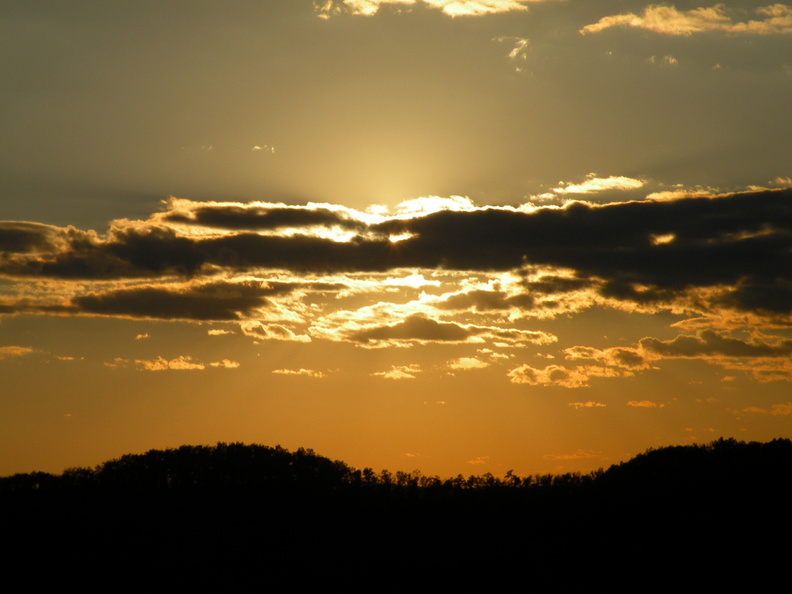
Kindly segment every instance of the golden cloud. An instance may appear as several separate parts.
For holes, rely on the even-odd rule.
[[[701,7],[686,11],[680,11],[672,5],[650,5],[639,15],[628,13],[603,17],[596,23],[585,26],[580,30],[580,34],[597,33],[609,28],[618,27],[634,27],[665,35],[684,36],[707,31],[766,35],[771,34],[785,34],[792,33],[792,7],[779,3],[755,9],[755,13],[764,18],[742,22],[734,22],[728,15],[724,4],[720,3],[709,7]]]

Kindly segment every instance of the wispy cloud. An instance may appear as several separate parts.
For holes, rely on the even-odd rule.
[[[17,357],[27,355],[33,353],[34,349],[29,347],[13,346],[2,346],[0,349],[0,360],[11,357]]]
[[[583,182],[577,184],[564,182],[558,187],[552,190],[553,193],[560,194],[588,194],[612,190],[631,190],[643,187],[646,183],[642,180],[623,176],[616,176],[600,177],[594,173],[590,173]]]
[[[326,377],[326,373],[321,371],[309,369],[301,368],[296,370],[292,369],[279,369],[271,371],[273,374],[284,375],[302,376],[320,379]]]
[[[594,401],[588,401],[584,402],[570,402],[568,405],[576,409],[602,408],[606,407],[607,405],[603,403]]]
[[[788,416],[792,415],[792,402],[789,403],[777,404],[772,405],[770,409],[755,407],[748,407],[742,410],[745,413],[766,414],[774,416]]]
[[[570,368],[560,365],[550,365],[543,368],[536,368],[526,364],[515,368],[508,372],[511,383],[535,386],[558,387],[571,389],[588,387],[591,378],[609,378],[629,376],[632,372],[611,367],[591,365],[587,366],[577,366]]]
[[[461,357],[461,358],[451,361],[448,365],[450,369],[461,371],[476,369],[482,369],[488,367],[490,364],[475,357]]]
[[[171,359],[167,359],[161,356],[151,360],[135,360],[135,364],[139,369],[147,371],[189,371],[202,370],[206,369],[207,365],[201,362],[195,360],[190,356],[181,356]],[[223,362],[211,363],[209,365],[214,367],[237,368],[239,365],[229,361],[225,360]]]
[[[636,401],[632,400],[627,402],[627,406],[638,408],[664,408],[665,404],[660,403],[660,404],[647,400]]]
[[[372,374],[372,376],[386,379],[395,380],[416,379],[416,374],[421,373],[421,367],[416,364],[411,365],[393,366],[390,370],[382,372],[376,372]]]
[[[355,15],[370,16],[375,15],[381,8],[386,6],[396,8],[419,5],[440,10],[450,16],[478,16],[517,11],[523,11],[527,9],[527,4],[549,0],[314,0],[315,11],[320,17],[325,18],[344,13]]]
[[[682,12],[672,5],[648,5],[641,14],[627,13],[603,17],[596,23],[585,26],[579,32],[583,34],[596,33],[615,27],[633,27],[665,35],[682,36],[711,31],[739,34],[754,34],[763,35],[792,33],[792,7],[778,3],[754,9],[758,19],[745,21],[734,21],[729,14],[725,4],[720,3],[707,7],[700,7]]]
[[[501,36],[494,39],[497,42],[509,44],[511,48],[507,55],[508,59],[513,63],[516,72],[525,72],[528,59],[531,47],[530,39],[512,36]]]
[[[590,450],[580,449],[570,454],[549,454],[542,456],[546,459],[553,460],[573,460],[588,459],[601,458],[602,456],[601,452],[597,452]]]
[[[351,314],[338,318],[338,323],[332,323],[332,317],[325,318],[321,326],[317,325],[311,329],[313,335],[325,339],[349,341],[363,347],[373,348],[392,347],[408,347],[416,344],[439,343],[451,344],[470,343],[478,344],[488,341],[498,344],[546,344],[556,341],[555,337],[549,333],[492,326],[483,326],[438,320],[417,312],[402,320],[384,324],[363,319],[355,320]]]

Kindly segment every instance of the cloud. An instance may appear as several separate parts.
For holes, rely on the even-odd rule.
[[[240,323],[243,334],[250,337],[261,340],[273,340],[299,342],[311,342],[310,336],[299,334],[285,324],[269,323],[251,320]]]
[[[393,366],[389,371],[383,372],[378,372],[371,374],[372,376],[379,377],[386,379],[396,380],[411,379],[416,379],[416,374],[420,373],[421,369],[419,365],[409,365],[405,366]]]
[[[759,382],[782,381],[792,381],[792,339],[771,336],[757,335],[744,339],[728,336],[706,328],[693,335],[681,335],[665,341],[650,337],[642,338],[635,347],[615,347],[603,349],[583,346],[564,348],[565,359],[574,361],[591,360],[595,365],[579,365],[571,370],[556,364],[540,370],[524,364],[508,373],[512,382],[534,385],[556,385],[564,387],[582,387],[587,385],[590,377],[622,377],[632,375],[636,372],[655,369],[661,360],[674,359],[695,359],[727,369],[748,372]],[[733,380],[727,377],[724,381]]]
[[[445,295],[425,301],[440,310],[486,312],[508,310],[513,308],[527,310],[534,308],[534,297],[526,293],[511,294],[500,290],[471,289]]]
[[[210,367],[217,368],[231,369],[235,369],[240,367],[240,363],[238,362],[227,359],[223,359],[223,360],[209,363]]]
[[[597,177],[596,173],[590,173],[584,182],[578,184],[574,184],[563,182],[561,186],[552,190],[553,193],[560,194],[588,194],[612,190],[632,190],[642,188],[646,183],[642,180],[621,176],[611,176],[604,178]]]
[[[591,360],[596,364],[577,365],[571,368],[555,364],[542,368],[536,368],[526,364],[511,370],[508,375],[512,383],[539,386],[554,386],[568,388],[576,388],[587,387],[591,378],[604,378],[627,377],[634,375],[638,371],[642,371],[652,367],[638,348],[614,347],[606,349],[598,349],[591,347],[577,346],[568,348],[563,351],[567,360]]]
[[[602,458],[602,452],[595,452],[591,450],[584,450],[580,449],[571,454],[548,454],[543,456],[544,459],[555,460],[574,460],[583,459]]]
[[[160,356],[156,361],[144,361],[136,360],[137,364],[150,371],[155,371],[167,369],[172,370],[202,370],[206,367],[204,364],[193,361],[191,357],[180,356],[178,358],[167,361]]]
[[[314,0],[315,10],[320,17],[325,18],[344,13],[365,16],[373,16],[384,6],[397,7],[408,7],[416,5],[420,5],[440,10],[448,16],[476,16],[526,10],[528,3],[546,1],[548,0]]]
[[[328,291],[335,292],[340,285],[327,283],[244,280],[218,280],[209,282],[199,282],[148,284],[86,293],[69,297],[29,299],[25,298],[0,304],[0,314],[39,314],[103,316],[124,318],[199,321],[235,321],[246,322],[254,318],[259,322],[263,320],[302,321],[300,317],[289,309],[291,301],[302,299],[308,294],[322,294]],[[244,328],[248,334],[264,334],[263,329],[252,324]],[[212,335],[234,333],[228,330],[209,330]],[[137,341],[148,338],[147,333],[136,336]],[[273,328],[274,333],[286,334],[285,330]]]
[[[664,408],[666,404],[660,404],[647,400],[643,400],[641,401],[628,401],[627,404],[628,406],[640,408]]]
[[[665,35],[686,36],[696,33],[711,31],[730,33],[767,35],[768,34],[792,34],[792,7],[778,3],[755,9],[755,13],[760,19],[743,22],[734,22],[728,14],[724,4],[720,3],[709,7],[701,7],[686,11],[680,11],[672,5],[648,5],[641,14],[627,13],[603,17],[596,23],[585,26],[580,30],[580,34],[597,33],[609,28],[618,27],[634,27]]]
[[[206,332],[210,336],[215,336],[232,335],[236,334],[234,331],[222,329],[211,329]]]
[[[584,402],[573,402],[567,403],[575,409],[590,408],[603,408],[607,406],[606,404],[600,402],[592,401],[588,401]]]
[[[17,357],[27,355],[33,353],[34,349],[29,347],[11,346],[4,346],[0,348],[0,360],[7,358],[13,357]]]
[[[678,64],[678,60],[674,57],[670,55],[667,55],[660,58],[655,57],[657,56],[652,56],[648,59],[649,63],[654,64],[658,64],[668,66],[672,66]]]
[[[524,72],[526,63],[531,49],[530,39],[511,36],[501,36],[494,39],[494,41],[511,44],[512,48],[507,55],[508,59],[515,65],[515,71],[520,72]]]
[[[354,341],[362,343],[395,342],[465,342],[471,337],[471,333],[465,328],[459,324],[447,322],[439,322],[420,314],[414,314],[403,321],[386,325],[369,327],[351,334],[349,338]]]
[[[589,376],[584,372],[578,369],[570,369],[557,365],[548,366],[542,369],[532,367],[528,365],[523,365],[512,370],[508,373],[511,383],[538,386],[555,386],[567,388],[580,388],[588,385]]]
[[[0,313],[45,313],[105,315],[159,319],[245,320],[255,315],[266,322],[303,322],[302,316],[278,304],[288,296],[294,303],[311,294],[374,289],[385,279],[362,281],[388,271],[408,271],[411,286],[425,286],[427,270],[436,275],[517,273],[523,276],[519,283],[467,286],[439,297],[426,296],[411,313],[435,311],[549,316],[597,305],[649,312],[664,310],[717,318],[752,316],[754,322],[788,323],[792,314],[792,188],[724,194],[676,194],[661,200],[631,200],[598,205],[572,201],[560,208],[476,207],[453,200],[459,208],[423,208],[394,216],[354,214],[325,205],[314,209],[289,209],[214,203],[203,207],[191,202],[171,201],[148,221],[116,221],[105,237],[89,231],[32,224],[0,223],[0,239],[9,249],[0,254],[0,276],[14,281],[0,303]],[[504,341],[532,340],[528,334],[508,336],[494,325],[474,326],[404,318],[346,324],[345,337],[365,343],[405,340],[468,341],[501,335]],[[45,280],[72,282],[73,295],[62,289],[46,303],[36,301],[24,283]],[[639,179],[591,177],[576,190],[633,187]],[[303,224],[305,233],[280,235],[280,225]],[[326,318],[314,331],[322,338],[324,323],[335,333],[340,322]],[[76,281],[108,282],[112,288],[101,291]],[[328,238],[341,224],[351,235],[348,239]],[[202,224],[220,225],[218,233],[201,234]],[[289,279],[285,281],[247,281],[265,275]],[[346,274],[344,282],[324,281],[335,274]],[[317,236],[316,226],[327,229],[327,236]],[[388,240],[396,235],[406,239],[395,243]],[[128,286],[133,279],[146,284]],[[265,321],[262,312],[273,314]]]
[[[762,358],[789,357],[792,353],[792,339],[783,339],[769,342],[758,339],[743,340],[722,335],[712,330],[704,330],[693,336],[680,336],[668,341],[663,341],[653,338],[645,338],[640,341],[641,348],[652,355],[667,358],[693,358],[716,357],[741,358]]]
[[[142,318],[196,320],[200,321],[217,320],[237,320],[250,316],[256,309],[270,305],[267,296],[279,293],[281,289],[271,287],[263,282],[251,281],[249,282],[217,282],[185,286],[173,289],[153,286],[116,290],[79,296],[72,299],[72,305],[75,311],[84,314],[105,315]]]
[[[635,347],[614,347],[603,349],[584,346],[568,347],[563,352],[567,361],[592,361],[592,364],[571,367],[555,364],[542,368],[538,368],[525,364],[511,370],[508,375],[512,383],[536,386],[552,386],[568,388],[588,387],[591,378],[628,377],[638,372],[657,368],[659,361],[666,359],[697,359],[729,370],[750,373],[758,382],[792,381],[792,339],[768,336],[754,336],[746,340],[724,335],[712,330],[700,330],[696,335],[683,335],[664,341],[650,337],[642,338]],[[643,401],[637,403],[633,400],[629,406],[649,406]]]
[[[205,257],[191,240],[177,236],[172,229],[140,225],[127,227],[114,226],[108,238],[100,238],[97,233],[78,230],[71,227],[55,229],[51,228],[39,235],[43,243],[46,239],[46,249],[41,244],[22,253],[3,253],[0,259],[0,275],[20,278],[107,279],[159,276],[163,274],[192,275],[205,262]]]
[[[440,286],[440,281],[436,280],[428,280],[421,274],[414,273],[401,278],[388,277],[380,283],[385,286],[398,287],[407,287],[418,288],[426,286]]]
[[[154,371],[175,370],[179,371],[202,370],[206,367],[203,363],[196,362],[189,356],[180,356],[174,359],[168,360],[159,355],[155,360],[136,360],[135,362],[138,367],[147,371]]]
[[[325,205],[292,206],[272,203],[201,203],[171,197],[165,204],[167,210],[152,217],[151,222],[157,224],[178,224],[193,227],[205,227],[214,229],[231,230],[265,231],[311,229],[318,227],[330,228],[337,227],[344,230],[360,231],[365,228],[364,222],[355,218],[355,212],[350,209]]]
[[[146,371],[200,371],[209,368],[232,369],[236,369],[240,367],[240,363],[227,359],[213,362],[205,363],[196,360],[189,356],[181,356],[171,359],[167,359],[161,356],[149,360],[137,359],[133,362],[139,370]],[[121,368],[129,366],[130,361],[122,358],[117,358],[110,362],[105,362],[104,365],[111,368]]]
[[[755,336],[745,339],[728,336],[713,330],[701,330],[694,335],[682,335],[670,340],[664,341],[649,337],[641,339],[638,347],[648,361],[657,361],[661,359],[697,359],[730,370],[750,373],[759,382],[784,381],[792,381],[792,339],[769,336]],[[726,381],[730,378],[722,378]]]
[[[788,416],[792,415],[792,402],[788,403],[780,404],[774,404],[769,410],[756,407],[750,407],[743,409],[743,412],[762,414],[767,414],[775,416]]]
[[[65,237],[69,232],[68,230],[44,224],[25,222],[0,222],[0,252],[9,253],[31,253],[56,251],[59,246],[65,242]]]
[[[315,378],[319,379],[326,377],[326,373],[320,371],[308,369],[301,368],[297,370],[287,369],[281,369],[273,370],[272,373],[282,375],[290,375],[303,376]]]
[[[564,350],[565,355],[567,360],[578,360],[583,359],[594,360],[603,365],[630,370],[641,370],[650,368],[650,364],[643,353],[638,348],[614,347],[600,350],[592,347],[577,346],[568,348]]]
[[[791,191],[781,190],[659,201],[640,201],[595,205],[572,203],[563,208],[541,208],[527,214],[491,208],[468,213],[445,211],[417,218],[383,223],[390,233],[409,232],[415,236],[401,244],[399,255],[415,265],[438,266],[454,269],[503,270],[531,264],[560,267],[574,272],[576,283],[598,283],[598,292],[605,298],[642,304],[670,304],[683,297],[686,291],[702,287],[715,288],[722,303],[749,310],[767,309],[781,314],[792,311],[788,270],[791,262],[792,228],[788,214],[792,209]],[[661,237],[674,239],[659,243]]]
[[[488,367],[490,364],[474,357],[462,357],[450,362],[448,364],[451,369],[461,371],[465,370],[480,369]]]
[[[482,343],[489,340],[502,345],[547,344],[555,341],[556,337],[548,333],[497,327],[439,321],[420,313],[414,313],[399,321],[388,323],[373,323],[366,321],[362,324],[358,321],[348,320],[333,324],[330,318],[326,318],[323,326],[314,326],[311,334],[324,339],[349,341],[361,346],[370,348],[393,347],[406,347],[416,344],[441,343]]]
[[[397,218],[413,218],[417,216],[421,216],[443,211],[470,212],[478,209],[469,198],[461,196],[450,196],[446,197],[438,196],[426,196],[403,201],[394,209],[394,216]]]

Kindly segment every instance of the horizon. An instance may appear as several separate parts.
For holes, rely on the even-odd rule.
[[[719,438],[764,442],[792,436],[792,117],[792,4],[744,1],[656,3],[634,0],[286,0],[189,6],[144,1],[122,6],[91,0],[0,7],[3,97],[0,179],[0,476],[37,471],[57,473],[144,451],[223,442],[304,448],[355,467],[451,476],[589,472],[628,460],[650,448],[711,442]]]
[[[707,449],[716,448],[723,442],[745,446],[759,445],[766,446],[779,441],[791,442],[789,438],[775,438],[766,442],[746,441],[720,437],[707,442],[700,442],[652,447],[604,467],[593,468],[589,470],[554,473],[533,473],[521,475],[509,469],[502,473],[496,474],[491,472],[449,475],[425,474],[419,469],[396,468],[392,469],[384,468],[356,467],[348,464],[344,461],[326,457],[310,448],[304,447],[292,449],[284,448],[278,444],[274,445],[238,442],[217,442],[213,444],[183,444],[174,448],[154,449],[138,452],[131,452],[87,466],[72,466],[60,472],[49,472],[38,470],[10,475],[0,475],[0,478],[12,478],[18,475],[34,475],[41,472],[55,476],[65,476],[76,470],[87,470],[96,471],[107,465],[129,458],[143,458],[152,452],[168,453],[188,449],[206,448],[210,450],[226,446],[230,447],[239,446],[246,448],[263,448],[269,450],[281,450],[287,454],[292,455],[301,451],[309,455],[324,459],[334,463],[343,463],[348,470],[355,472],[372,470],[377,478],[385,473],[392,475],[403,473],[432,479],[451,480],[460,477],[464,478],[493,476],[499,478],[509,477],[524,478],[546,476],[563,476],[568,475],[595,478],[612,467],[619,467],[648,454],[676,448],[698,448]]]

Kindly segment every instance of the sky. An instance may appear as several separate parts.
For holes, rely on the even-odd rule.
[[[0,475],[94,465],[127,453],[223,441],[305,448],[360,468],[418,471],[431,475],[586,472],[628,459],[650,447],[707,442],[721,437],[765,441],[792,433],[792,4],[747,1],[654,3],[628,0],[283,0],[197,1],[33,0],[0,6],[0,400]]]

